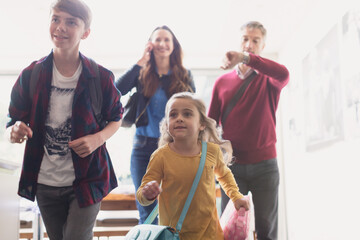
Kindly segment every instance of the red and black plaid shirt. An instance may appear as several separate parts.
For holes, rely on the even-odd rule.
[[[11,126],[17,121],[22,121],[30,126],[33,132],[33,137],[27,141],[24,155],[23,164],[18,193],[19,195],[28,199],[34,201],[35,197],[38,175],[44,152],[45,128],[45,121],[47,116],[51,85],[53,62],[53,52],[39,61],[35,61],[22,71],[15,84],[12,90],[8,116],[11,120],[7,123],[7,127]],[[72,156],[75,173],[75,180],[73,183],[74,190],[80,207],[84,207],[100,201],[113,189],[117,186],[117,181],[109,155],[104,144],[87,157],[81,158],[72,151]],[[72,126],[71,135],[72,140],[100,131],[100,127],[97,122],[93,113],[88,85],[88,79],[96,77],[96,72],[91,66],[89,59],[79,53],[83,65],[83,69],[76,88],[74,96],[71,123]],[[99,71],[103,95],[102,118],[107,121],[119,121],[122,116],[122,106],[120,100],[121,95],[114,85],[114,76],[112,72],[99,65]],[[36,63],[42,64],[37,88],[31,101],[29,94],[29,86],[30,76],[33,68]]]

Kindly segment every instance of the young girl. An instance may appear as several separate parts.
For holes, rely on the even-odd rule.
[[[7,124],[8,139],[13,143],[19,143],[26,142],[22,172],[19,185],[19,195],[33,201],[36,199],[45,225],[47,234],[50,239],[67,239],[88,240],[93,239],[93,228],[100,206],[101,200],[113,189],[117,186],[117,180],[105,144],[106,140],[112,136],[119,127],[122,110],[119,93],[114,85],[114,77],[111,71],[101,66],[92,65],[89,59],[79,52],[80,42],[88,37],[90,33],[91,11],[85,3],[79,0],[57,0],[52,7],[49,31],[53,46],[51,53],[39,61],[35,61],[22,71],[12,90],[9,111],[10,120]],[[92,108],[89,90],[89,82],[98,75],[101,80],[100,87],[103,94],[102,115],[107,124],[104,128],[97,122]],[[29,94],[31,75],[36,66],[39,70],[39,76],[35,92],[32,99]]]
[[[180,236],[181,240],[190,239],[223,239],[223,233],[220,226],[216,207],[215,180],[215,175],[221,185],[235,205],[236,209],[243,207],[248,210],[249,204],[240,193],[231,172],[223,160],[223,154],[219,145],[223,145],[216,128],[215,120],[207,118],[205,104],[192,93],[181,92],[173,95],[169,100],[166,106],[164,119],[161,123],[161,136],[158,149],[152,154],[148,167],[136,196],[141,205],[150,205],[159,195],[159,215],[160,225],[166,225],[175,228],[197,171],[201,155],[201,141],[208,141],[207,155],[204,170],[181,229]],[[231,158],[230,150],[227,150],[227,159]]]

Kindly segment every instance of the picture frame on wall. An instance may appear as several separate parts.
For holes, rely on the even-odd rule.
[[[336,24],[314,48],[309,53],[303,60],[303,65],[304,109],[305,133],[306,151],[316,150],[339,140],[343,139],[344,135],[343,126],[343,118],[341,92],[340,56],[338,33],[338,25]]]
[[[360,9],[352,9],[345,14],[342,19],[342,52],[341,50],[342,58],[342,69],[344,92],[344,123],[346,138],[353,138],[360,137],[360,70],[359,66],[360,60]]]

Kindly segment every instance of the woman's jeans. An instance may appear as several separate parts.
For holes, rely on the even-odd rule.
[[[235,163],[229,167],[234,175],[234,176],[240,191],[244,195],[248,194],[248,191],[251,191],[254,205],[255,219],[255,227],[257,234],[257,240],[277,240],[278,222],[278,198],[279,176],[279,171],[276,157],[272,159],[267,160],[254,164],[241,164]],[[225,194],[223,190],[221,190],[222,199],[221,204],[222,211],[224,210],[229,199]]]
[[[131,153],[131,162],[130,167],[131,175],[133,182],[135,186],[135,190],[137,191],[141,184],[142,179],[145,174],[149,161],[151,154],[157,149],[158,145],[158,138],[154,138],[137,135],[134,136],[132,155]],[[154,203],[148,206],[141,206],[137,200],[136,202],[137,207],[139,211],[140,220],[139,218],[139,224],[142,224],[146,219],[156,205],[157,203],[157,199]],[[158,223],[158,218],[156,218],[153,223],[156,224]]]

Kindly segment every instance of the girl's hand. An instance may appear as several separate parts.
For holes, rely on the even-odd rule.
[[[15,124],[9,127],[8,128],[6,132],[9,140],[11,143],[21,143],[25,141],[33,136],[33,133],[30,127],[23,122],[21,121],[17,121]]]
[[[154,181],[150,181],[152,182],[148,182],[143,188],[142,191],[143,197],[144,195],[146,199],[150,201],[154,200],[161,192],[162,190],[159,185],[158,182]]]
[[[142,57],[137,63],[138,65],[142,67],[146,66],[146,65],[150,59],[151,52],[153,48],[153,45],[150,41],[146,44],[145,49]]]
[[[236,209],[237,210],[238,210],[242,207],[245,208],[246,211],[249,210],[250,206],[248,199],[247,199],[244,197],[235,201],[234,205]]]
[[[88,135],[69,142],[69,144],[68,142],[70,148],[75,151],[76,154],[82,158],[83,158],[89,155],[94,151],[100,146],[104,143],[100,138],[99,135],[93,134],[92,135]]]

